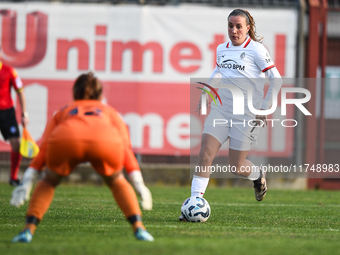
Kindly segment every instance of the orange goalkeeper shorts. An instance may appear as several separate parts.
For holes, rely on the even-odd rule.
[[[123,167],[125,152],[126,147],[118,136],[117,139],[107,139],[110,141],[92,141],[70,140],[63,140],[48,142],[46,154],[46,163],[48,168],[60,175],[65,176],[69,175],[72,171],[79,163],[90,162],[94,168],[100,175],[109,176],[122,169]]]

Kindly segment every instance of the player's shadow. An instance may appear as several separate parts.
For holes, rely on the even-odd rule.
[[[11,240],[0,240],[0,248],[3,244],[6,248],[10,249],[13,244]]]

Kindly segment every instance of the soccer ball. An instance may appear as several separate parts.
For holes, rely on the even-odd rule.
[[[211,211],[209,203],[204,198],[200,197],[188,197],[183,203],[181,209],[182,214],[186,220],[186,221],[191,222],[203,222],[207,221],[211,213]]]

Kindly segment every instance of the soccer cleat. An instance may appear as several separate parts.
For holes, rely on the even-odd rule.
[[[137,229],[134,234],[137,240],[146,241],[154,241],[154,239],[152,235],[146,230],[140,229],[142,228],[137,228]]]
[[[9,182],[10,185],[16,187],[20,185],[20,181],[18,178],[17,180],[11,179]]]
[[[28,243],[32,241],[33,236],[30,231],[29,229],[25,229],[16,236],[12,239],[12,241],[13,243],[18,242]]]
[[[188,221],[184,215],[182,213],[179,217],[179,221],[182,221],[187,222]]]
[[[257,180],[253,181],[254,185],[253,188],[254,186],[255,197],[257,201],[262,201],[265,196],[267,192],[266,177],[266,172],[265,172],[260,168],[259,167],[260,171],[260,176]]]

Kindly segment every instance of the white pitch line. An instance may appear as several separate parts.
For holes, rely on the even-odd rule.
[[[334,205],[335,204],[325,205],[317,205],[295,204],[267,204],[263,203],[259,204],[260,203],[255,204],[249,203],[219,203],[209,202],[210,205],[225,206],[245,206],[249,207],[258,206],[264,206],[283,207],[340,207],[340,204]],[[154,204],[174,204],[181,205],[181,203],[173,202],[164,202],[154,201]]]
[[[301,207],[305,208],[309,207],[316,208],[340,208],[340,204],[336,205],[332,204],[325,204],[319,205],[313,204],[315,205],[297,204],[267,204],[263,203],[259,204],[245,203],[216,203],[212,202],[208,203],[212,206],[216,206],[235,207],[253,207],[257,206],[266,207]],[[179,207],[183,204],[176,202],[168,202],[154,201],[153,204],[155,205],[159,204],[164,205],[166,204],[171,205],[178,205]],[[91,201],[91,203],[98,203],[109,204],[115,202],[111,200],[104,201],[106,200],[102,200],[100,201]],[[52,201],[64,202],[66,200],[62,200],[57,199]],[[84,210],[84,208],[72,208],[75,210]],[[75,200],[69,199],[67,201],[77,201],[79,200]],[[139,201],[140,203],[143,201]]]
[[[253,227],[243,226],[245,227],[228,225],[229,226],[221,226],[221,228],[225,229],[252,230],[288,230],[292,231],[293,230],[311,232],[315,231],[326,232],[339,232],[340,230],[338,229],[331,229],[333,228],[325,229],[303,228],[284,228],[280,227],[276,228],[270,227]],[[174,228],[185,229],[190,225],[189,227],[191,227],[197,224],[197,223],[186,223],[182,225],[168,225],[170,224],[163,225],[159,225],[147,224],[148,229],[149,228]],[[128,228],[128,225],[117,225],[113,224],[103,225],[88,224],[86,225],[82,225],[77,227],[88,228]],[[48,227],[63,227],[74,228],[74,225],[59,225],[53,224],[55,225],[48,225]],[[7,227],[19,227],[19,225],[17,224],[0,224],[0,226]]]
[[[306,204],[273,204],[259,203],[255,204],[249,203],[221,203],[209,202],[210,205],[225,206],[238,206],[242,207],[243,206],[247,207],[260,206],[283,207],[336,207],[336,208],[340,207],[340,204],[321,204],[323,205],[313,204],[310,205]],[[175,202],[153,201],[154,205],[157,204],[162,204],[177,205],[181,206],[181,203]],[[114,200],[92,200],[91,203],[110,203],[114,202]],[[80,201],[76,199],[54,199],[53,201],[61,202],[70,201]]]

